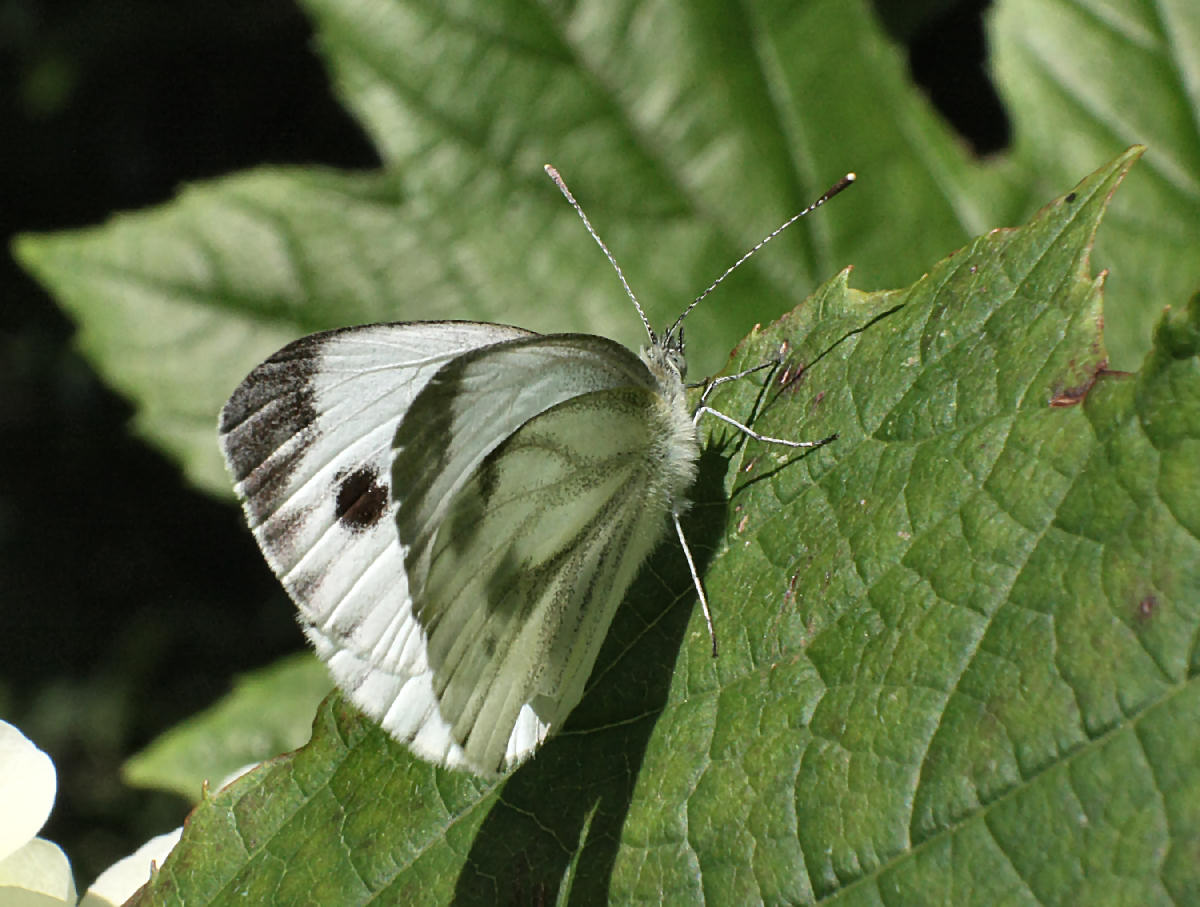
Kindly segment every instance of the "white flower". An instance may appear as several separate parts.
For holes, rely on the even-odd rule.
[[[57,845],[35,836],[49,816],[56,793],[56,774],[52,761],[13,725],[0,720],[0,902],[7,907],[54,907],[76,903],[76,890],[68,859]]]

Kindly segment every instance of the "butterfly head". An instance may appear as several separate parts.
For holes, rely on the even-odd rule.
[[[666,332],[662,337],[661,341],[655,341],[662,349],[665,360],[678,375],[681,381],[686,378],[687,370],[684,335],[682,325],[679,325],[676,329]]]
[[[671,331],[660,334],[651,334],[648,343],[640,350],[640,358],[657,380],[660,388],[673,388],[682,391],[687,372],[683,335],[681,330],[677,327]]]

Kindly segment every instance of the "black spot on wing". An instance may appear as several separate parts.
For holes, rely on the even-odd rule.
[[[350,474],[339,477],[335,510],[336,520],[350,530],[356,532],[368,529],[377,523],[387,511],[389,496],[386,484],[381,484],[376,470],[369,466],[362,466]]]

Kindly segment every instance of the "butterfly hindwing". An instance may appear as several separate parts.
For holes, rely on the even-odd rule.
[[[470,763],[488,772],[503,769],[529,753],[576,706],[613,615],[643,560],[661,538],[675,489],[667,487],[663,441],[673,426],[668,400],[651,387],[627,386],[576,395],[529,420],[481,463],[451,501],[430,543],[422,593],[415,614],[426,635],[434,688],[444,719],[450,723]]]
[[[520,541],[531,538],[569,550],[580,545],[576,535],[554,522],[558,515],[536,491],[544,471],[560,465],[545,454],[534,456],[516,440],[553,424],[569,434],[582,426],[557,409],[572,401],[592,399],[591,418],[607,439],[613,431],[644,458],[648,440],[660,426],[638,425],[632,439],[615,406],[617,425],[608,425],[600,402],[610,392],[634,393],[640,401],[669,409],[658,382],[641,359],[615,342],[591,335],[549,335],[522,338],[465,353],[441,369],[413,403],[397,430],[392,478],[398,504],[396,519],[415,611],[425,635],[440,713],[473,770],[488,774],[528,756],[562,714],[545,700],[540,713],[528,706],[548,653],[544,647],[524,644],[531,633],[549,640],[558,612],[544,613],[544,600],[565,577],[582,590],[587,586],[582,577],[547,570],[519,550]],[[515,575],[521,580],[520,609],[488,614],[487,604],[496,587],[510,582]],[[592,520],[608,495],[572,501],[574,512]],[[577,649],[573,663],[592,664],[600,639]],[[593,607],[601,640],[612,610],[605,601]],[[634,510],[651,506],[632,486],[625,487]],[[584,469],[576,477],[582,488],[596,483],[595,474]],[[528,474],[514,474],[506,464],[515,456]],[[487,649],[505,648],[495,663],[487,662]],[[566,711],[576,702],[586,676],[581,678]],[[627,569],[632,575],[643,555],[634,555]],[[661,504],[655,511],[656,528],[664,519]],[[503,475],[509,498],[496,487]],[[555,702],[566,702],[556,690],[550,693]],[[442,762],[442,753],[422,753]],[[637,417],[648,418],[648,409],[641,407]],[[486,741],[478,722],[487,724]],[[628,581],[615,593],[618,602]]]

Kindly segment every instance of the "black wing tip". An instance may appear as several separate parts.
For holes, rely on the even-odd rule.
[[[220,443],[229,470],[237,482],[243,481],[271,459],[288,440],[308,429],[317,419],[315,379],[320,371],[320,350],[333,331],[301,338],[287,345],[254,368],[234,391],[221,410],[218,421]],[[276,474],[281,467],[285,476],[294,467],[297,456],[291,455],[271,470]]]

